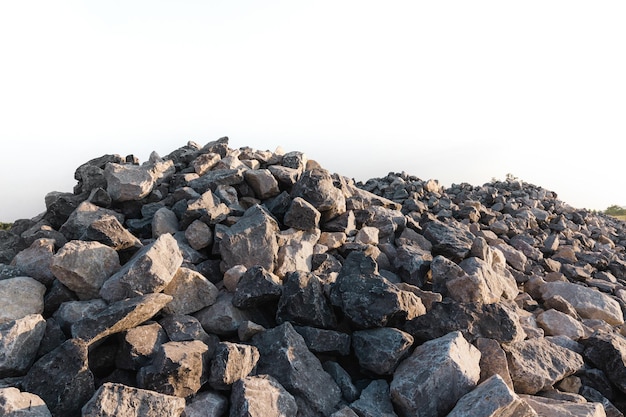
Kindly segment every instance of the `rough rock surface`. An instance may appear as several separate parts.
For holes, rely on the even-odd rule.
[[[228,137],[202,145],[192,141],[162,157],[154,153],[141,165],[134,156],[105,155],[91,160],[77,168],[73,192],[50,192],[45,196],[46,212],[32,219],[18,219],[0,238],[0,414],[43,416],[284,416],[294,417],[435,416],[623,416],[626,411],[626,224],[610,217],[571,207],[558,199],[555,193],[511,177],[482,185],[454,184],[449,187],[400,172],[360,182],[330,172],[302,153],[230,147]]]

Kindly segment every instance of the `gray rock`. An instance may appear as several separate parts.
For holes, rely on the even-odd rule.
[[[207,332],[225,336],[236,334],[241,324],[249,320],[253,320],[253,316],[251,312],[235,307],[232,303],[233,295],[229,293],[220,293],[215,303],[210,306],[199,311],[193,314],[202,325],[203,329]]]
[[[185,267],[180,267],[171,280],[163,290],[163,293],[172,296],[172,300],[163,309],[164,313],[169,314],[181,314],[179,315],[191,314],[211,305],[217,300],[218,290],[216,286],[208,280],[200,273]]]
[[[110,214],[105,214],[100,217],[89,224],[79,238],[79,240],[92,241],[96,241],[111,247],[117,251],[122,251],[126,250],[135,251],[143,246],[139,239],[127,230],[120,222],[118,218]]]
[[[626,393],[626,338],[620,335],[614,333],[596,332],[588,338],[584,340],[585,349],[583,354],[586,359],[603,371],[613,384],[622,391]]]
[[[111,383],[107,382],[100,386],[91,399],[86,403],[82,409],[82,417],[116,417],[120,416],[129,417],[156,417],[167,416],[176,417],[181,416],[185,408],[185,399],[163,394],[148,390],[132,387],[117,383]]]
[[[124,223],[125,216],[115,211],[99,207],[89,202],[84,201],[80,204],[71,214],[65,223],[60,227],[59,231],[69,240],[76,240],[85,235],[92,224],[97,221],[107,219],[105,216],[113,216],[117,219],[119,223]]]
[[[496,339],[480,338],[475,339],[474,343],[475,347],[481,352],[480,366],[481,372],[480,382],[483,382],[495,375],[499,376],[512,391],[514,388],[513,383],[510,376],[506,354]]]
[[[276,221],[267,211],[260,206],[256,205],[248,209],[240,220],[225,231],[225,234],[220,241],[219,248],[223,263],[223,270],[227,270],[236,265],[243,265],[247,267],[260,266],[273,273],[274,265],[278,251],[278,244],[276,240],[276,234],[279,230]]]
[[[397,415],[394,411],[393,405],[390,399],[389,384],[384,380],[381,379],[372,381],[362,392],[359,399],[351,403],[350,406],[359,416],[366,417],[397,417]]]
[[[115,302],[111,304],[104,309],[77,322],[71,326],[72,337],[80,339],[91,344],[110,335],[124,331],[134,327],[154,317],[166,304],[172,300],[171,296],[164,294],[150,294],[142,296],[136,297]]]
[[[229,408],[228,398],[219,393],[210,391],[202,391],[192,398],[190,403],[185,408],[181,417],[221,417],[227,415]]]
[[[0,281],[0,304],[2,307],[0,310],[0,323],[7,322],[22,318],[32,314],[41,314],[44,310],[44,295],[47,289],[44,285],[32,278],[20,276],[12,278],[6,279]]]
[[[557,400],[535,396],[521,395],[521,398],[536,412],[539,417],[550,417],[554,416],[571,417],[606,417],[606,414],[601,403],[575,403],[568,401]]]
[[[209,378],[209,383],[215,390],[229,390],[232,384],[241,379],[254,374],[259,357],[258,349],[254,346],[236,343],[226,342],[222,342],[218,344],[211,364]]]
[[[179,231],[179,221],[176,215],[173,211],[166,207],[162,207],[156,211],[152,219],[152,235],[155,239],[162,235],[168,233],[173,235]]]
[[[318,358],[309,351],[303,339],[293,328],[288,322],[253,336],[252,342],[258,349],[261,356],[257,368],[257,374],[267,374],[272,376],[295,397],[298,405],[299,412],[303,413],[307,412],[328,415],[332,413],[341,399],[341,391],[329,374],[324,371]]]
[[[121,369],[136,370],[147,365],[151,361],[161,345],[169,341],[166,333],[159,323],[150,323],[134,327],[129,329],[123,333],[116,358],[116,366]]]
[[[172,341],[186,341],[199,340],[205,343],[209,348],[209,356],[212,356],[219,339],[216,335],[206,333],[198,319],[189,315],[167,315],[158,322],[160,324],[167,334],[168,338]]]
[[[247,183],[252,189],[256,197],[263,200],[276,196],[280,193],[279,185],[276,179],[268,169],[252,169],[244,172],[244,178]]]
[[[263,417],[282,417],[302,415],[298,413],[298,407],[295,399],[276,379],[269,375],[260,375],[258,376],[250,376],[236,381],[233,385],[230,399],[231,405],[230,416]]]
[[[84,341],[76,339],[70,339],[51,352],[38,359],[29,370],[22,382],[23,390],[39,396],[45,402],[53,416],[79,416],[81,408],[95,392],[93,375],[88,366],[88,346]]]
[[[28,276],[37,280],[45,285],[50,285],[55,278],[50,269],[54,254],[55,245],[55,241],[51,239],[37,239],[28,248],[21,251],[15,255],[11,264],[21,270],[24,276]]]
[[[202,342],[196,340],[183,342],[167,342],[160,346],[151,364],[140,369],[137,375],[137,381],[140,388],[152,390],[163,394],[186,398],[196,394],[208,378],[208,367],[210,358],[208,356],[208,347]]]
[[[254,266],[245,271],[238,280],[233,297],[232,302],[235,307],[245,309],[255,307],[271,302],[278,301],[282,293],[282,284],[279,278],[274,274],[266,270],[260,266]],[[226,281],[226,273],[224,278]]]
[[[312,204],[316,209],[322,213],[324,220],[328,220],[346,212],[346,201],[342,192],[334,186],[332,177],[329,172],[323,169],[314,169],[309,171],[305,171],[294,185],[291,192],[292,198],[300,197]]]
[[[583,324],[571,316],[559,311],[552,309],[550,309],[539,314],[536,319],[538,324],[544,331],[547,336],[554,336],[563,335],[569,337],[573,340],[578,340],[586,334]]]
[[[284,222],[286,226],[301,230],[309,230],[318,228],[321,217],[321,213],[311,204],[302,198],[301,197],[297,197],[292,200],[291,204],[284,217]]]
[[[311,271],[312,265],[312,258],[315,250],[315,246],[319,239],[320,233],[320,229],[303,230],[289,229],[284,231],[279,232],[276,236],[279,247],[276,260],[276,266],[274,273],[283,279],[289,272],[299,271]]]
[[[560,295],[571,304],[582,318],[595,319],[600,319],[612,325],[619,325],[624,323],[624,315],[618,302],[609,296],[597,290],[580,285],[568,282],[549,282],[541,286],[540,290],[543,298],[546,299],[556,295]]]
[[[109,163],[105,166],[104,173],[107,183],[107,192],[115,202],[132,201],[140,200],[148,195],[152,190],[155,184],[154,179],[147,167],[128,164]]]
[[[419,410],[419,416],[441,416],[450,412],[458,400],[473,389],[474,389],[480,377],[480,352],[465,340],[461,333],[457,331],[436,339],[427,342],[417,347],[411,355],[400,363],[395,372],[390,386],[391,398],[400,416],[405,417],[414,415],[415,410]]]
[[[20,392],[20,390],[14,387],[7,387],[5,388],[0,388],[0,415],[8,417],[52,417],[51,413],[43,400],[38,396],[34,394],[26,392]]]
[[[211,191],[206,191],[199,197],[188,202],[186,210],[182,216],[181,225],[184,229],[195,220],[200,220],[212,225],[216,224],[224,220],[229,215],[230,210],[226,204],[222,203],[218,197]]]
[[[99,292],[105,281],[121,268],[118,254],[114,249],[99,242],[89,242],[73,240],[64,245],[51,260],[50,268],[55,277],[63,284],[77,295],[80,300],[99,298]]]
[[[424,236],[433,244],[432,251],[433,256],[441,255],[455,262],[459,262],[469,255],[471,249],[474,237],[469,231],[465,230],[463,226],[454,227],[439,221],[432,221],[424,224]]]
[[[305,326],[301,326],[293,325],[294,329],[302,336],[307,346],[311,352],[321,354],[346,356],[350,353],[351,339],[350,335],[338,331]]]
[[[516,393],[534,394],[551,386],[558,381],[580,370],[584,363],[582,356],[568,349],[559,346],[543,338],[535,338],[513,343],[503,346],[506,351],[510,374]]]
[[[189,225],[185,231],[185,237],[193,249],[198,250],[204,249],[210,245],[213,239],[213,234],[210,227],[204,222],[199,220],[195,220]]]
[[[351,377],[345,369],[339,364],[333,361],[327,361],[323,363],[323,369],[330,375],[340,388],[343,397],[345,401],[350,402],[356,401],[360,395],[360,391],[353,383]]]
[[[196,191],[201,194],[214,189],[220,185],[235,185],[240,184],[244,181],[243,174],[244,170],[239,168],[240,169],[214,169],[205,173],[205,174],[188,182],[188,185]]]
[[[318,277],[311,273],[300,271],[295,271],[287,275],[283,284],[282,293],[278,304],[278,308],[276,314],[276,319],[278,323],[283,323],[287,321],[300,325],[334,329],[337,324],[336,318],[329,302],[324,293],[322,285]]]
[[[46,323],[43,317],[38,314],[33,314],[10,322],[0,323],[0,378],[23,375],[33,363],[46,328]]]
[[[151,244],[144,247],[116,273],[107,280],[102,286],[100,292],[101,297],[109,302],[118,301],[123,299],[161,291],[168,285],[183,262],[183,258],[176,240],[169,234],[163,234]]]
[[[413,343],[413,337],[407,333],[395,328],[386,327],[380,328],[357,331],[352,334],[352,346],[355,354],[361,367],[378,375],[391,375],[402,359],[408,355]]]
[[[493,375],[459,400],[447,417],[464,417],[468,416],[477,417],[507,416],[516,417],[538,417],[537,413],[509,387],[499,375]]]

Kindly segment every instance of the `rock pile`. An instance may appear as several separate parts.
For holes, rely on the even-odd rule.
[[[74,192],[47,194],[45,214],[16,221],[9,232],[0,231],[0,414],[8,416],[265,416],[400,417],[419,416],[622,416],[626,406],[626,343],[624,321],[626,301],[626,232],[624,223],[565,205],[553,192],[510,178],[478,187],[460,183],[444,190],[437,182],[395,173],[361,184],[327,171],[301,153],[230,148],[226,137],[202,146],[192,142],[162,158],[154,154],[142,165],[132,156],[105,155],[78,166]]]

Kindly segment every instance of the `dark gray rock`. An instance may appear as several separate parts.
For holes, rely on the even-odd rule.
[[[285,277],[276,315],[276,319],[279,324],[287,321],[300,325],[334,329],[338,323],[329,302],[324,293],[322,285],[318,277],[311,273],[300,271],[296,271],[290,273]]]
[[[424,236],[433,244],[432,251],[433,256],[440,255],[444,256],[455,262],[459,262],[469,255],[471,249],[474,237],[470,232],[466,230],[459,224],[457,227],[438,221],[427,222],[424,226]]]
[[[390,399],[389,385],[386,380],[379,379],[371,382],[361,393],[359,399],[351,403],[350,406],[359,416],[366,417],[397,417],[392,403]]]
[[[232,384],[250,375],[254,375],[259,356],[258,349],[254,346],[236,343],[226,342],[220,342],[217,346],[214,356],[211,363],[209,378],[209,383],[215,390],[229,390]]]
[[[613,384],[623,392],[626,392],[626,339],[622,336],[614,333],[596,332],[588,338],[583,341],[585,348],[583,355],[585,359],[594,364],[597,368],[602,370]]]
[[[351,338],[349,334],[343,333],[335,330],[321,329],[313,327],[301,326],[294,325],[294,329],[301,335],[310,351],[314,353],[321,354],[347,356],[350,352],[351,342]]]
[[[33,314],[10,322],[0,323],[0,378],[23,375],[33,363],[46,328],[46,323],[42,316],[38,314]]]
[[[319,414],[328,415],[333,412],[341,399],[341,391],[329,374],[324,371],[318,358],[309,351],[303,339],[293,328],[289,322],[268,330],[254,336],[252,340],[253,345],[257,347],[261,356],[258,363],[257,374],[267,374],[272,376],[292,394],[296,399],[300,412],[305,413],[307,409],[313,415]]]
[[[391,375],[402,359],[408,355],[413,343],[413,336],[398,329],[388,327],[380,328],[357,331],[352,334],[352,346],[359,363],[364,369],[378,375]]]
[[[232,301],[235,307],[244,309],[248,308],[257,307],[264,304],[278,301],[282,293],[282,285],[280,279],[274,274],[259,266],[254,266],[247,269],[238,281]]]

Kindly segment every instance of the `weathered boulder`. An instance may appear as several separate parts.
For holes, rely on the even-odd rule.
[[[59,229],[60,232],[69,240],[77,240],[87,233],[91,225],[97,221],[107,219],[107,216],[112,216],[116,218],[119,223],[124,223],[125,217],[124,215],[113,210],[100,207],[87,201],[84,201],[75,209]]]
[[[209,366],[208,347],[201,341],[195,340],[182,342],[168,342],[161,345],[154,358],[150,364],[140,369],[137,375],[137,381],[140,388],[152,390],[160,393],[184,398],[194,395],[208,379]]]
[[[222,342],[217,345],[214,356],[211,363],[208,382],[215,390],[226,390],[230,388],[233,383],[250,375],[253,375],[259,358],[259,354],[258,349],[254,346],[228,342]]]
[[[88,346],[84,341],[77,339],[70,339],[51,352],[38,359],[29,370],[22,382],[23,389],[40,397],[46,404],[53,416],[79,416],[81,408],[94,394],[94,377],[88,366]]]
[[[26,392],[20,392],[20,390],[14,387],[7,387],[5,388],[0,388],[0,415],[8,417],[52,417],[51,413],[43,400],[38,396],[34,394]]]
[[[117,272],[104,282],[100,291],[101,297],[109,302],[122,300],[128,298],[162,291],[168,285],[183,262],[183,258],[175,238],[169,234],[163,234],[151,244],[144,247],[139,251]]]
[[[279,247],[277,254],[275,273],[282,278],[290,272],[297,271],[311,271],[312,265],[312,259],[314,252],[315,245],[318,241],[320,236],[320,229],[303,230],[289,229],[284,231],[279,232],[276,236]]]
[[[55,240],[43,238],[37,239],[31,244],[29,248],[23,250],[16,254],[11,263],[14,266],[20,269],[23,275],[28,276],[37,280],[45,285],[50,285],[55,278],[50,268],[53,259],[55,248]]]
[[[279,229],[276,221],[262,206],[256,205],[248,209],[239,221],[227,229],[219,244],[219,248],[223,264],[223,270],[227,270],[236,265],[242,265],[246,267],[261,266],[267,270],[273,272],[278,250],[278,244],[276,240],[276,234]]]
[[[272,376],[287,390],[295,397],[299,412],[305,415],[314,415],[319,414],[328,415],[333,412],[341,399],[341,391],[329,374],[324,371],[318,358],[309,351],[302,337],[295,331],[290,323],[287,322],[272,329],[267,330],[254,336],[251,343],[258,348],[260,355],[256,374],[267,374]]]
[[[23,375],[33,363],[46,328],[46,323],[43,317],[38,314],[33,314],[8,322],[0,323],[0,378],[19,375]]]
[[[72,337],[80,339],[91,344],[110,335],[124,331],[134,327],[154,317],[165,305],[173,299],[170,295],[152,293],[144,296],[126,299],[112,303],[104,309],[82,319],[71,326]]]
[[[502,347],[506,351],[511,378],[517,393],[534,394],[551,386],[565,377],[575,373],[583,367],[584,363],[582,356],[568,349],[557,345],[543,338],[534,338],[512,343]]]
[[[121,268],[118,254],[114,249],[99,242],[89,242],[74,240],[65,244],[52,259],[50,269],[57,279],[77,295],[79,299],[84,300],[99,298],[99,292],[105,281]]]
[[[283,221],[285,225],[298,230],[309,230],[318,228],[321,217],[321,213],[310,203],[301,197],[297,197],[293,199],[289,208],[285,214]]]
[[[217,300],[218,291],[217,287],[198,272],[185,267],[180,267],[173,276],[171,280],[163,290],[163,293],[172,296],[172,300],[163,308],[164,313],[169,314],[178,314],[182,315],[191,314],[211,305]]]
[[[137,370],[142,367],[148,365],[154,357],[160,346],[168,341],[167,334],[160,324],[153,322],[128,329],[124,332],[116,357],[116,366],[121,369]]]
[[[541,313],[537,317],[537,323],[544,331],[546,335],[553,336],[563,335],[569,337],[574,340],[577,340],[586,335],[585,329],[582,323],[569,315],[554,309],[550,309]]]
[[[190,403],[186,406],[182,415],[184,417],[219,417],[227,415],[229,408],[228,399],[223,395],[219,393],[211,391],[202,391],[193,397]]]
[[[612,325],[619,325],[624,323],[624,315],[618,302],[609,296],[597,290],[580,285],[568,282],[549,282],[540,287],[541,294],[544,299],[559,295],[569,302],[576,310],[581,317],[589,319],[600,319]]]
[[[457,401],[475,387],[480,377],[479,361],[481,356],[479,351],[466,341],[461,333],[457,331],[427,342],[417,347],[411,355],[400,363],[394,372],[392,381],[390,385],[391,398],[400,416],[405,417],[415,415],[415,410],[419,410],[419,416],[441,416],[451,411]]]
[[[446,257],[455,262],[459,262],[469,255],[472,245],[474,236],[462,226],[457,227],[436,220],[424,224],[424,235],[432,244],[432,252],[434,256],[441,255]]]
[[[107,192],[113,200],[121,202],[139,200],[147,196],[152,190],[155,184],[154,178],[146,167],[129,164],[108,163],[105,167],[104,174],[107,184]]]
[[[235,307],[244,309],[259,306],[271,302],[277,301],[280,297],[282,293],[282,284],[279,277],[260,266],[256,266],[248,269],[243,273],[237,281],[232,302]],[[226,281],[226,273],[224,278]]]
[[[332,177],[328,171],[324,169],[317,168],[315,169],[303,172],[299,179],[293,186],[291,193],[292,198],[300,197],[307,201],[320,212],[325,220],[331,219],[345,212],[346,212],[346,200],[341,190],[335,188]]]
[[[584,340],[585,349],[583,354],[585,358],[592,363],[599,369],[601,369],[617,388],[626,393],[626,338],[618,334],[601,332],[596,332],[588,338]]]
[[[350,353],[351,341],[351,335],[334,330],[322,329],[314,327],[293,325],[294,329],[301,335],[310,351],[314,353],[345,356]]]
[[[536,412],[538,417],[550,417],[554,416],[571,417],[606,417],[606,414],[601,403],[576,403],[572,402],[535,396],[522,395],[521,398]]]
[[[464,417],[468,416],[477,417],[507,416],[516,417],[538,417],[537,413],[507,385],[499,375],[493,375],[459,400],[447,417]]]
[[[413,337],[407,333],[395,328],[385,327],[384,328],[370,329],[357,331],[352,334],[352,345],[355,354],[361,367],[378,375],[391,375],[402,359],[407,356],[413,343]]]
[[[356,412],[359,416],[368,417],[398,417],[394,410],[393,404],[390,399],[388,382],[382,379],[371,381],[363,390],[358,400],[355,401],[350,404],[350,408]]]
[[[230,398],[231,406],[230,415],[235,416],[258,417],[284,417],[302,415],[298,413],[298,407],[295,399],[275,378],[269,375],[260,375],[256,376],[250,376],[237,380],[233,385]]]
[[[317,276],[309,272],[295,271],[290,273],[286,276],[282,289],[282,294],[279,301],[276,317],[278,323],[289,322],[300,325],[334,329],[338,323],[330,304],[325,295],[323,289],[322,284]]]
[[[185,402],[184,398],[162,394],[154,391],[132,387],[117,383],[111,383],[107,382],[102,385],[82,408],[82,417],[116,417],[120,416],[131,417],[156,417],[167,416],[176,417],[181,416],[185,408]]]
[[[96,241],[111,247],[117,251],[124,251],[126,250],[135,251],[143,246],[140,240],[121,224],[119,219],[111,214],[104,214],[89,224],[85,229],[83,233],[78,239],[88,241]]]
[[[0,280],[0,304],[2,307],[0,310],[0,323],[7,322],[25,317],[32,314],[41,314],[44,310],[44,295],[47,289],[44,285],[32,278],[21,276],[7,279]]]
[[[215,303],[193,314],[198,320],[206,332],[224,336],[236,334],[239,327],[245,322],[253,319],[252,313],[246,310],[235,307],[232,302],[233,298],[233,294],[224,292],[220,292]]]

